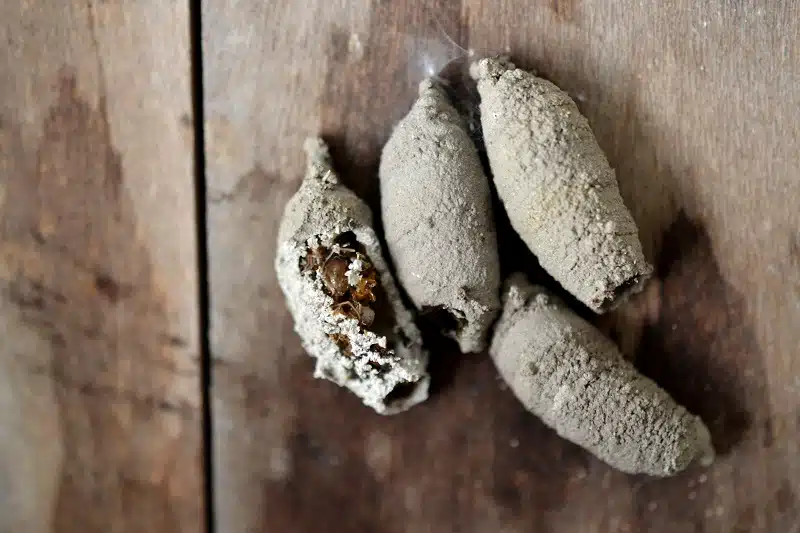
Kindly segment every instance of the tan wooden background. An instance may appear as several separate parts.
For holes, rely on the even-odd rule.
[[[800,4],[786,0],[655,1],[521,0],[334,0],[205,0],[196,3],[149,0],[67,0],[60,2],[0,2],[0,532],[194,532],[208,530],[207,510],[218,532],[568,532],[800,532]],[[302,176],[302,138],[321,132],[329,139],[346,183],[377,208],[376,168],[381,145],[410,104],[421,76],[463,53],[457,46],[483,53],[506,52],[574,94],[610,158],[658,275],[643,294],[612,316],[596,320],[641,368],[708,421],[721,456],[713,467],[661,480],[618,474],[546,429],[515,402],[484,355],[459,356],[450,342],[431,342],[435,392],[429,402],[401,416],[386,418],[370,413],[345,391],[313,378],[276,283],[272,265],[279,214]],[[503,267],[537,270],[508,228],[502,225]],[[203,419],[203,357],[210,357],[210,420]],[[202,331],[199,293],[209,290],[211,331]],[[205,175],[205,213],[196,212],[196,170]],[[193,42],[189,20],[200,15],[203,30]],[[193,97],[203,96],[204,122],[193,112]],[[197,223],[207,217],[206,241],[197,242]],[[192,83],[191,68],[202,63],[202,86]],[[209,286],[197,252],[207,249]],[[205,154],[195,154],[196,135],[203,135]]]

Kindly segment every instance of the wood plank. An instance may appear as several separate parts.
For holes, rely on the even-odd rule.
[[[92,1],[0,2],[0,331],[0,532],[150,532],[203,531],[201,433],[196,258],[188,4],[153,0]]]
[[[221,531],[505,531],[708,531],[796,531],[800,523],[800,361],[796,358],[800,320],[800,187],[795,164],[800,145],[797,111],[800,106],[800,12],[794,2],[745,1],[592,3],[575,0],[425,2],[232,1],[203,3],[211,258],[215,507]],[[348,184],[377,207],[376,169],[381,145],[414,98],[415,86],[429,66],[437,68],[459,54],[449,39],[478,53],[509,52],[523,66],[537,69],[574,95],[618,172],[622,193],[640,225],[646,253],[658,266],[658,275],[645,292],[613,316],[596,320],[640,367],[708,421],[721,456],[714,466],[663,480],[621,475],[554,435],[519,406],[484,356],[460,357],[448,343],[431,343],[436,394],[425,404],[393,419],[372,414],[347,392],[311,377],[312,362],[301,349],[272,270],[278,218],[303,173],[302,138],[321,131],[332,141],[336,162]],[[522,268],[537,275],[529,254],[515,259],[520,242],[502,225],[503,269]]]

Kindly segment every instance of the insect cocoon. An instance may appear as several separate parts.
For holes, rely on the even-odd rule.
[[[477,151],[466,130],[465,125],[441,88],[428,79],[420,84],[419,97],[408,114],[399,122],[383,150],[380,166],[380,188],[382,200],[382,217],[386,241],[400,283],[421,313],[434,313],[445,333],[457,340],[463,352],[481,351],[485,346],[487,332],[500,307],[499,297],[500,279],[496,236],[492,216],[489,183],[483,172]]]
[[[694,461],[707,465],[713,461],[714,454],[708,430],[702,421],[677,403],[653,381],[641,375],[620,353],[614,344],[594,328],[541,288],[530,285],[521,274],[515,274],[508,280],[503,297],[504,307],[491,343],[490,353],[500,374],[526,408],[563,437],[585,448],[610,465],[624,472],[666,476],[678,473]]]
[[[394,281],[382,256],[380,245],[372,226],[372,217],[368,206],[341,183],[332,168],[327,146],[319,139],[308,139],[305,146],[308,158],[307,173],[298,191],[287,204],[280,227],[275,265],[277,277],[305,349],[316,361],[315,376],[328,379],[348,388],[380,414],[394,414],[426,399],[429,379],[426,370],[427,356],[422,347],[420,334],[409,312],[402,304]]]
[[[595,312],[604,312],[617,306],[627,295],[639,291],[652,273],[652,268],[644,258],[637,228],[620,195],[615,175],[585,119],[569,96],[553,84],[518,68],[504,59],[488,58],[471,64],[471,74],[477,81],[484,141],[498,194],[505,207],[512,225],[546,270],[566,289]]]

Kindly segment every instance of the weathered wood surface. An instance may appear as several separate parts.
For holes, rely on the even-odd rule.
[[[155,0],[0,2],[0,375],[0,531],[12,533],[73,532],[197,532],[203,530],[200,393],[198,348],[197,291],[188,3]]]
[[[796,164],[800,146],[800,11],[794,2],[676,2],[486,1],[207,1],[203,9],[212,320],[215,506],[219,531],[521,532],[525,531],[796,532],[800,529],[800,331],[800,182]],[[599,321],[640,367],[708,421],[722,455],[714,466],[662,481],[618,474],[555,435],[523,410],[499,381],[486,356],[459,357],[450,343],[434,345],[435,396],[426,404],[395,418],[381,418],[361,406],[349,393],[311,377],[312,363],[301,348],[276,283],[272,265],[279,214],[302,176],[302,138],[322,131],[333,143],[336,161],[347,183],[376,207],[376,170],[380,148],[395,121],[407,111],[423,72],[458,55],[443,33],[461,45],[480,52],[509,51],[523,66],[535,68],[575,95],[617,170],[622,192],[640,225],[647,255],[658,264],[658,274],[645,293],[613,316]],[[502,236],[507,269],[532,265],[508,260],[520,243],[506,230]]]

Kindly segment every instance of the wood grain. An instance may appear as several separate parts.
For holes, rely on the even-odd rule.
[[[794,2],[743,1],[594,3],[580,0],[387,2],[376,0],[351,2],[234,0],[203,3],[212,321],[215,508],[220,531],[401,531],[794,532],[800,528],[800,333],[800,214],[797,210],[800,89],[800,12]],[[383,419],[364,408],[348,393],[311,377],[312,365],[295,335],[272,269],[278,220],[302,173],[302,137],[320,132],[328,136],[344,180],[377,208],[376,168],[382,143],[413,100],[418,80],[461,54],[451,41],[478,53],[509,52],[523,66],[536,69],[574,95],[618,172],[621,190],[639,225],[646,252],[657,266],[657,275],[646,291],[619,312],[596,320],[638,365],[709,423],[722,456],[713,467],[662,480],[621,475],[559,438],[523,410],[498,380],[487,356],[460,357],[451,344],[431,340],[436,393],[429,402],[401,416]],[[504,271],[519,268],[541,277],[532,258],[500,220]]]
[[[1,2],[0,7],[0,283],[0,509],[0,532],[195,532],[203,530],[197,294],[188,6],[183,3],[126,0],[127,1]]]

